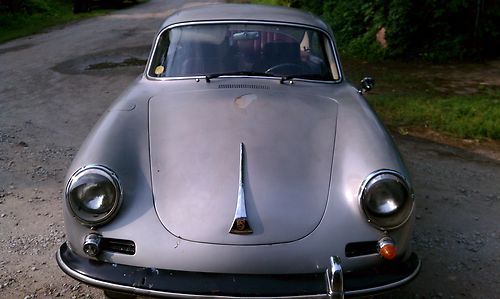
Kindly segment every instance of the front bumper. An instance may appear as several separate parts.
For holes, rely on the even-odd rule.
[[[74,254],[64,242],[57,253],[57,261],[61,269],[70,276],[87,284],[100,288],[140,295],[163,297],[184,298],[237,298],[241,297],[250,298],[330,298],[334,297],[366,295],[382,292],[405,284],[412,280],[419,272],[421,263],[416,254],[412,253],[406,261],[387,262],[378,267],[356,272],[344,272],[340,269],[342,294],[337,293],[338,289],[332,291],[332,285],[338,284],[338,273],[333,273],[334,265],[324,273],[281,275],[264,275],[201,273],[140,267],[107,263],[93,260]]]

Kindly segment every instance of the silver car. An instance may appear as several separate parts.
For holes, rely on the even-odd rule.
[[[126,293],[150,296],[186,298],[280,297],[287,298],[338,298],[376,293],[403,285],[416,276],[420,268],[420,260],[410,247],[415,205],[412,187],[407,170],[391,138],[361,94],[373,86],[373,80],[365,79],[359,89],[347,82],[340,64],[331,29],[322,21],[311,14],[288,8],[251,5],[223,4],[182,10],[169,17],[158,32],[144,73],[112,106],[85,141],[69,170],[63,205],[67,239],[57,252],[57,261],[62,270],[75,279],[106,290],[110,294]]]

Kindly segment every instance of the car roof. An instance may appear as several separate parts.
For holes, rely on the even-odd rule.
[[[299,24],[311,26],[319,28],[331,33],[328,26],[319,18],[311,13],[305,12],[297,9],[280,6],[245,4],[215,4],[183,9],[178,11],[167,18],[162,25],[162,29],[173,24],[189,22],[206,21],[262,21]]]

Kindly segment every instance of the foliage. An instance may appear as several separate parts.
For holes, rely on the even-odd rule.
[[[100,15],[107,12],[107,10],[96,10],[88,13],[80,14],[73,14],[72,9],[72,0],[0,0],[0,43],[16,38],[36,33],[41,31],[48,27],[67,22],[84,18],[91,16]]]
[[[50,7],[46,0],[0,0],[0,14],[4,14],[8,13],[13,14],[25,13],[23,14],[43,13],[50,11]]]
[[[409,58],[421,58],[432,61],[445,61],[461,59],[469,59],[488,58],[498,56],[500,52],[500,0],[453,0],[447,1],[423,0],[273,0],[261,2],[290,6],[308,10],[322,17],[332,27],[341,51],[351,56],[374,59],[390,57]],[[383,47],[376,39],[376,35],[383,27],[386,33],[385,38],[388,47]]]

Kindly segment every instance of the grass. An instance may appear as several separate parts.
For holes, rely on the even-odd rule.
[[[379,116],[389,128],[404,134],[412,130],[429,130],[454,137],[469,139],[482,139],[486,138],[500,140],[500,87],[492,85],[483,85],[478,81],[463,79],[453,79],[452,72],[468,73],[467,67],[471,65],[463,64],[435,66],[430,64],[415,62],[396,62],[392,61],[368,63],[352,59],[344,59],[344,70],[349,78],[355,79],[355,83],[365,75],[370,74],[375,78],[376,86],[366,97]]]
[[[406,132],[408,128],[428,128],[435,131],[444,133],[456,137],[470,139],[478,139],[483,138],[500,139],[500,91],[497,90],[484,94],[467,95],[469,96],[458,95],[446,97],[431,97],[424,95],[405,96],[385,95],[381,94],[368,97],[369,101],[382,119],[390,128],[399,130],[401,132]]]
[[[11,13],[4,11],[0,11],[0,43],[15,39],[21,37],[41,32],[50,27],[90,17],[103,15],[111,11],[110,9],[95,9],[90,12],[75,14],[72,11],[72,1],[64,0],[44,0],[40,6],[30,13],[23,12]]]

